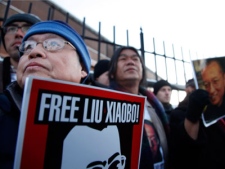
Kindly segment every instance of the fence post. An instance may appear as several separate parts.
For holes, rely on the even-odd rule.
[[[84,16],[83,20],[82,33],[82,38],[84,39],[85,38],[85,34],[86,24],[86,18]]]
[[[30,2],[28,10],[28,13],[31,13],[32,7],[32,2]]]
[[[168,75],[167,66],[167,62],[166,58],[167,58],[165,46],[165,42],[163,40],[163,46],[164,54],[163,55],[165,63],[166,75],[166,79],[168,82]]]
[[[51,20],[51,18],[52,8],[50,6],[48,12],[47,20]]]
[[[127,40],[127,46],[129,46],[129,32],[130,31],[126,30]]]
[[[101,22],[99,22],[99,26],[98,39],[98,62],[100,60],[101,46]]]
[[[115,52],[116,48],[116,29],[114,25],[113,27],[113,52]]]
[[[140,46],[141,54],[141,55],[143,58],[144,66],[145,64],[145,55],[144,42],[144,36],[142,30],[142,28],[140,28],[140,42],[141,48]]]
[[[155,80],[158,81],[158,77],[157,68],[157,61],[156,57],[157,53],[156,55],[155,43],[155,39],[153,37],[153,51],[155,63]]]
[[[9,0],[7,3],[6,9],[3,21],[3,24],[7,18],[10,5],[11,1],[12,0]]]
[[[68,23],[69,19],[69,13],[67,11],[66,16],[66,23]]]

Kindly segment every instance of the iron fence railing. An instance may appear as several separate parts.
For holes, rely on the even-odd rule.
[[[138,49],[143,57],[146,66],[151,75],[147,80],[148,82],[148,86],[151,87],[155,84],[154,83],[160,79],[164,79],[169,81],[173,85],[173,89],[180,91],[184,91],[185,84],[188,79],[192,78],[192,68],[190,62],[191,55],[189,50],[184,56],[184,52],[182,48],[180,48],[180,52],[175,51],[175,46],[172,44],[169,50],[168,46],[163,42],[161,43],[162,47],[161,52],[158,51],[156,42],[154,38],[152,40],[151,45],[145,41],[149,41],[149,38],[144,36],[143,28],[140,28],[140,47]],[[112,52],[116,50],[117,47],[122,45],[116,43],[116,29],[114,25],[113,30],[113,40],[111,41],[101,35],[101,21],[99,24],[98,31],[94,30],[90,30],[96,35],[90,37],[86,31],[91,29],[86,24],[85,17],[80,24],[82,28],[80,33],[82,37],[85,41],[91,41],[96,43],[95,48],[97,52],[97,60],[99,60],[103,49],[106,56],[112,55]],[[54,14],[59,10],[64,16],[65,22],[70,22],[68,21],[75,18],[67,12],[63,10],[51,1],[39,1],[44,2],[48,5],[48,11],[46,11],[46,15],[47,20],[53,19],[57,19]],[[6,1],[2,0],[0,3],[2,5],[4,5],[4,17],[0,18],[3,22],[8,16],[9,11],[12,7],[11,0]],[[29,3],[27,11],[23,11],[25,12],[32,13],[35,7],[33,0],[25,2]],[[129,32],[127,29],[126,36],[126,45],[129,45]],[[151,48],[151,50],[148,49]]]

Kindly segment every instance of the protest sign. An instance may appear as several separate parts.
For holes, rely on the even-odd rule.
[[[203,89],[207,91],[209,94],[210,104],[206,106],[202,115],[203,122],[206,127],[211,125],[215,123],[219,120],[225,117],[225,102],[224,98],[225,90],[225,57],[214,57],[216,58],[212,58],[193,60],[192,63],[194,70],[194,76],[197,88]]]
[[[107,168],[115,166],[122,168],[137,169],[139,164],[140,148],[142,135],[144,106],[145,102],[145,97],[106,89],[56,80],[28,77],[26,81],[20,121],[14,169],[25,169],[30,168],[35,169],[46,168],[63,168],[67,169],[72,168]]]

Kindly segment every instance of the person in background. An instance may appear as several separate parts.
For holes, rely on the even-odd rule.
[[[170,114],[173,109],[172,105],[170,103],[171,98],[172,90],[171,84],[167,81],[163,80],[159,80],[159,81],[155,83],[153,87],[154,91],[153,92],[158,99],[162,104],[169,119],[170,115]]]
[[[16,144],[21,107],[23,96],[23,91],[25,83],[25,79],[30,75],[44,78],[57,79],[77,83],[83,83],[90,71],[91,61],[88,51],[84,42],[78,33],[71,27],[67,24],[61,21],[44,21],[35,24],[29,29],[23,39],[22,43],[19,48],[21,55],[17,70],[17,81],[12,82],[2,94],[0,94],[0,164],[0,168],[13,168]]]
[[[124,46],[117,49],[113,55],[110,62],[109,71],[110,89],[112,89],[137,95],[142,95],[147,96],[147,101],[145,106],[146,108],[144,114],[144,118],[146,123],[151,122],[153,126],[152,128],[155,132],[156,140],[158,140],[158,147],[163,151],[157,151],[158,154],[154,154],[152,147],[151,143],[148,138],[146,131],[145,126],[149,125],[144,125],[143,135],[141,147],[141,153],[139,169],[151,168],[155,168],[162,169],[167,168],[168,160],[167,162],[168,152],[168,147],[167,138],[169,133],[169,129],[168,120],[165,112],[162,105],[152,92],[148,91],[145,87],[146,75],[145,70],[145,66],[143,61],[137,50],[133,47],[128,46]],[[158,157],[157,160],[153,157],[153,155]],[[162,159],[159,162],[158,159]]]
[[[109,60],[103,59],[104,60],[99,60],[96,65],[95,64],[94,71],[92,81],[92,83],[91,84],[95,86],[101,87],[105,87],[105,88],[109,86],[108,69],[109,71]]]
[[[171,113],[170,120],[170,160],[171,168],[176,169],[191,169],[221,169],[225,168],[225,159],[224,161],[225,153],[225,123],[224,119],[221,119],[215,123],[207,127],[204,126],[203,120],[201,117],[202,113],[206,107],[206,106],[210,104],[210,100],[209,93],[205,90],[201,89],[197,89],[188,95],[186,104],[183,104],[174,109]]]
[[[194,78],[190,79],[186,82],[185,89],[186,95],[184,99],[180,102],[179,103],[177,107],[184,107],[182,106],[186,107],[188,102],[189,96],[192,92],[196,90],[194,79],[192,79]]]
[[[170,134],[171,136],[169,141],[171,145],[169,147],[171,148],[170,153],[170,160],[173,165],[174,169],[178,168],[176,167],[178,166],[182,168],[186,166],[183,166],[178,162],[177,161],[175,166],[174,164],[177,158],[182,158],[178,155],[184,150],[181,150],[176,149],[176,143],[178,139],[176,134],[180,132],[178,131],[180,126],[177,124],[183,123],[186,116],[187,106],[188,108],[189,98],[191,93],[196,90],[194,80],[193,78],[187,81],[185,87],[186,96],[185,97],[178,105],[175,109],[171,111],[170,118],[170,130],[171,128]],[[174,153],[174,149],[175,151],[175,156]],[[178,151],[182,151],[180,152]]]
[[[6,89],[7,85],[12,82],[16,80],[16,72],[19,60],[19,53],[18,48],[22,41],[22,39],[30,27],[34,24],[41,21],[40,18],[35,15],[26,13],[22,13],[24,14],[15,14],[11,16],[4,22],[2,27],[1,30],[1,40],[6,51],[9,55],[9,57],[5,57],[2,61],[2,63],[0,69],[0,92],[1,92]]]
[[[191,93],[195,90],[196,90],[194,79],[192,79],[194,78],[190,79],[186,82],[185,89],[186,94],[190,94]]]

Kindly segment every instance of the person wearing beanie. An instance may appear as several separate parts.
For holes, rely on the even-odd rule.
[[[0,94],[0,145],[0,168],[13,168],[19,120],[20,118],[21,105],[23,98],[23,91],[25,83],[25,79],[29,76],[33,75],[34,76],[46,78],[62,80],[77,83],[84,83],[90,70],[91,63],[91,59],[87,49],[86,45],[80,35],[71,27],[67,23],[60,21],[53,20],[51,21],[45,21],[37,23],[30,28],[25,35],[19,48],[20,54],[20,58],[17,71],[17,81],[12,82],[2,94]]]
[[[19,59],[19,55],[18,48],[22,41],[22,39],[29,28],[34,24],[41,21],[40,18],[35,15],[26,13],[21,13],[23,14],[15,14],[11,16],[4,22],[2,27],[1,30],[1,41],[5,50],[8,54],[9,56],[4,58],[2,62],[2,66],[0,68],[0,92],[1,92],[6,89],[9,83],[16,80],[16,72],[18,64]]]
[[[170,114],[173,109],[172,105],[170,103],[172,91],[172,87],[170,83],[168,81],[162,80],[160,80],[154,84],[153,87],[154,91],[153,92],[155,95],[159,100],[162,104],[165,110],[168,117],[169,119],[170,115]]]
[[[189,79],[186,83],[185,90],[186,94],[190,94],[191,93],[195,90],[196,90],[194,79],[192,78],[193,79]]]
[[[92,85],[100,87],[108,87],[109,85],[109,80],[108,76],[109,64],[110,61],[106,59],[101,59],[103,60],[99,60],[95,66],[94,69]]]
[[[186,82],[185,89],[186,94],[185,98],[181,101],[179,103],[177,107],[186,107],[187,106],[189,97],[192,92],[196,90],[194,79],[192,79],[194,78],[190,79]]]

